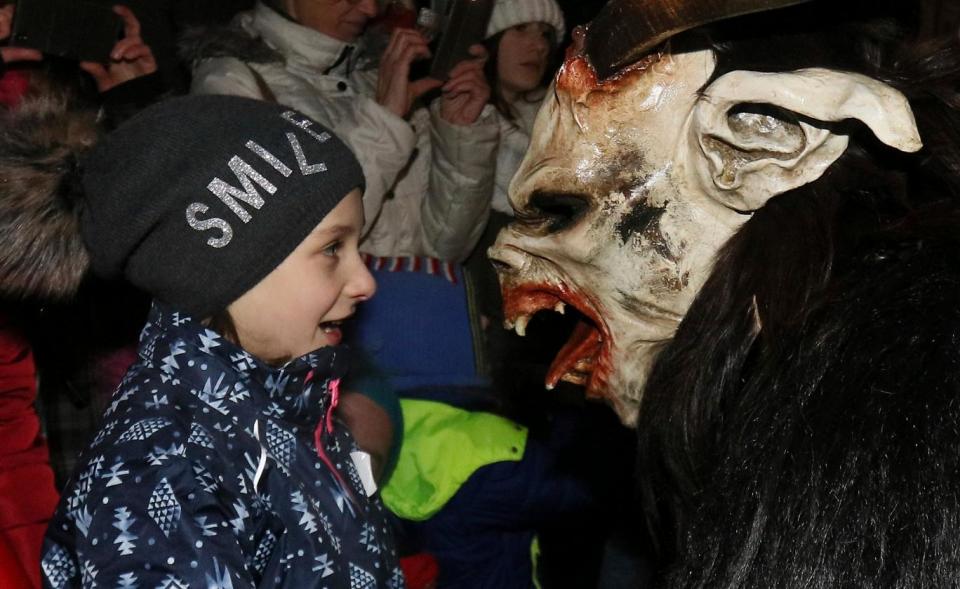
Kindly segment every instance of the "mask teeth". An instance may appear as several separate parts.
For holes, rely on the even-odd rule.
[[[526,334],[526,328],[530,320],[530,316],[526,315],[522,315],[518,317],[515,323],[514,329],[517,335],[524,337]]]

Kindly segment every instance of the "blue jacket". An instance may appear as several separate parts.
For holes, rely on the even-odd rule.
[[[344,347],[323,348],[274,369],[184,315],[155,304],[141,337],[139,361],[131,367],[105,414],[102,429],[82,458],[46,534],[41,565],[46,587],[193,587],[402,588],[404,584],[379,497],[367,498],[349,453],[357,447],[342,425],[326,422],[338,380],[347,367]],[[314,436],[317,424],[322,424],[322,451],[318,453]]]
[[[528,438],[526,429],[504,418],[489,414],[455,409],[450,403],[402,398],[405,433],[399,463],[384,491],[386,501],[399,517],[407,549],[432,553],[441,567],[436,586],[441,589],[530,589],[535,583],[531,548],[537,529],[552,522],[557,524],[564,518],[582,516],[593,502],[588,485],[559,468],[556,450],[539,439]],[[456,398],[456,391],[452,389],[439,397]]]

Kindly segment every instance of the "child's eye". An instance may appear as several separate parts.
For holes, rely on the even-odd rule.
[[[342,243],[338,241],[332,243],[328,245],[322,250],[322,254],[326,256],[332,257],[336,257],[341,247]]]

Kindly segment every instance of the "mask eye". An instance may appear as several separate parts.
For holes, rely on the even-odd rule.
[[[517,212],[517,219],[521,224],[542,226],[549,233],[560,232],[572,226],[581,219],[590,207],[587,195],[576,193],[564,193],[536,191],[530,198],[528,204],[523,211]]]

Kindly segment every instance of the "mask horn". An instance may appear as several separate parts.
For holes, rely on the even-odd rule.
[[[638,60],[655,47],[678,33],[713,22],[737,16],[780,8],[812,1],[808,0],[610,0],[589,25],[585,41],[585,53],[600,79],[605,79],[625,66]]]

